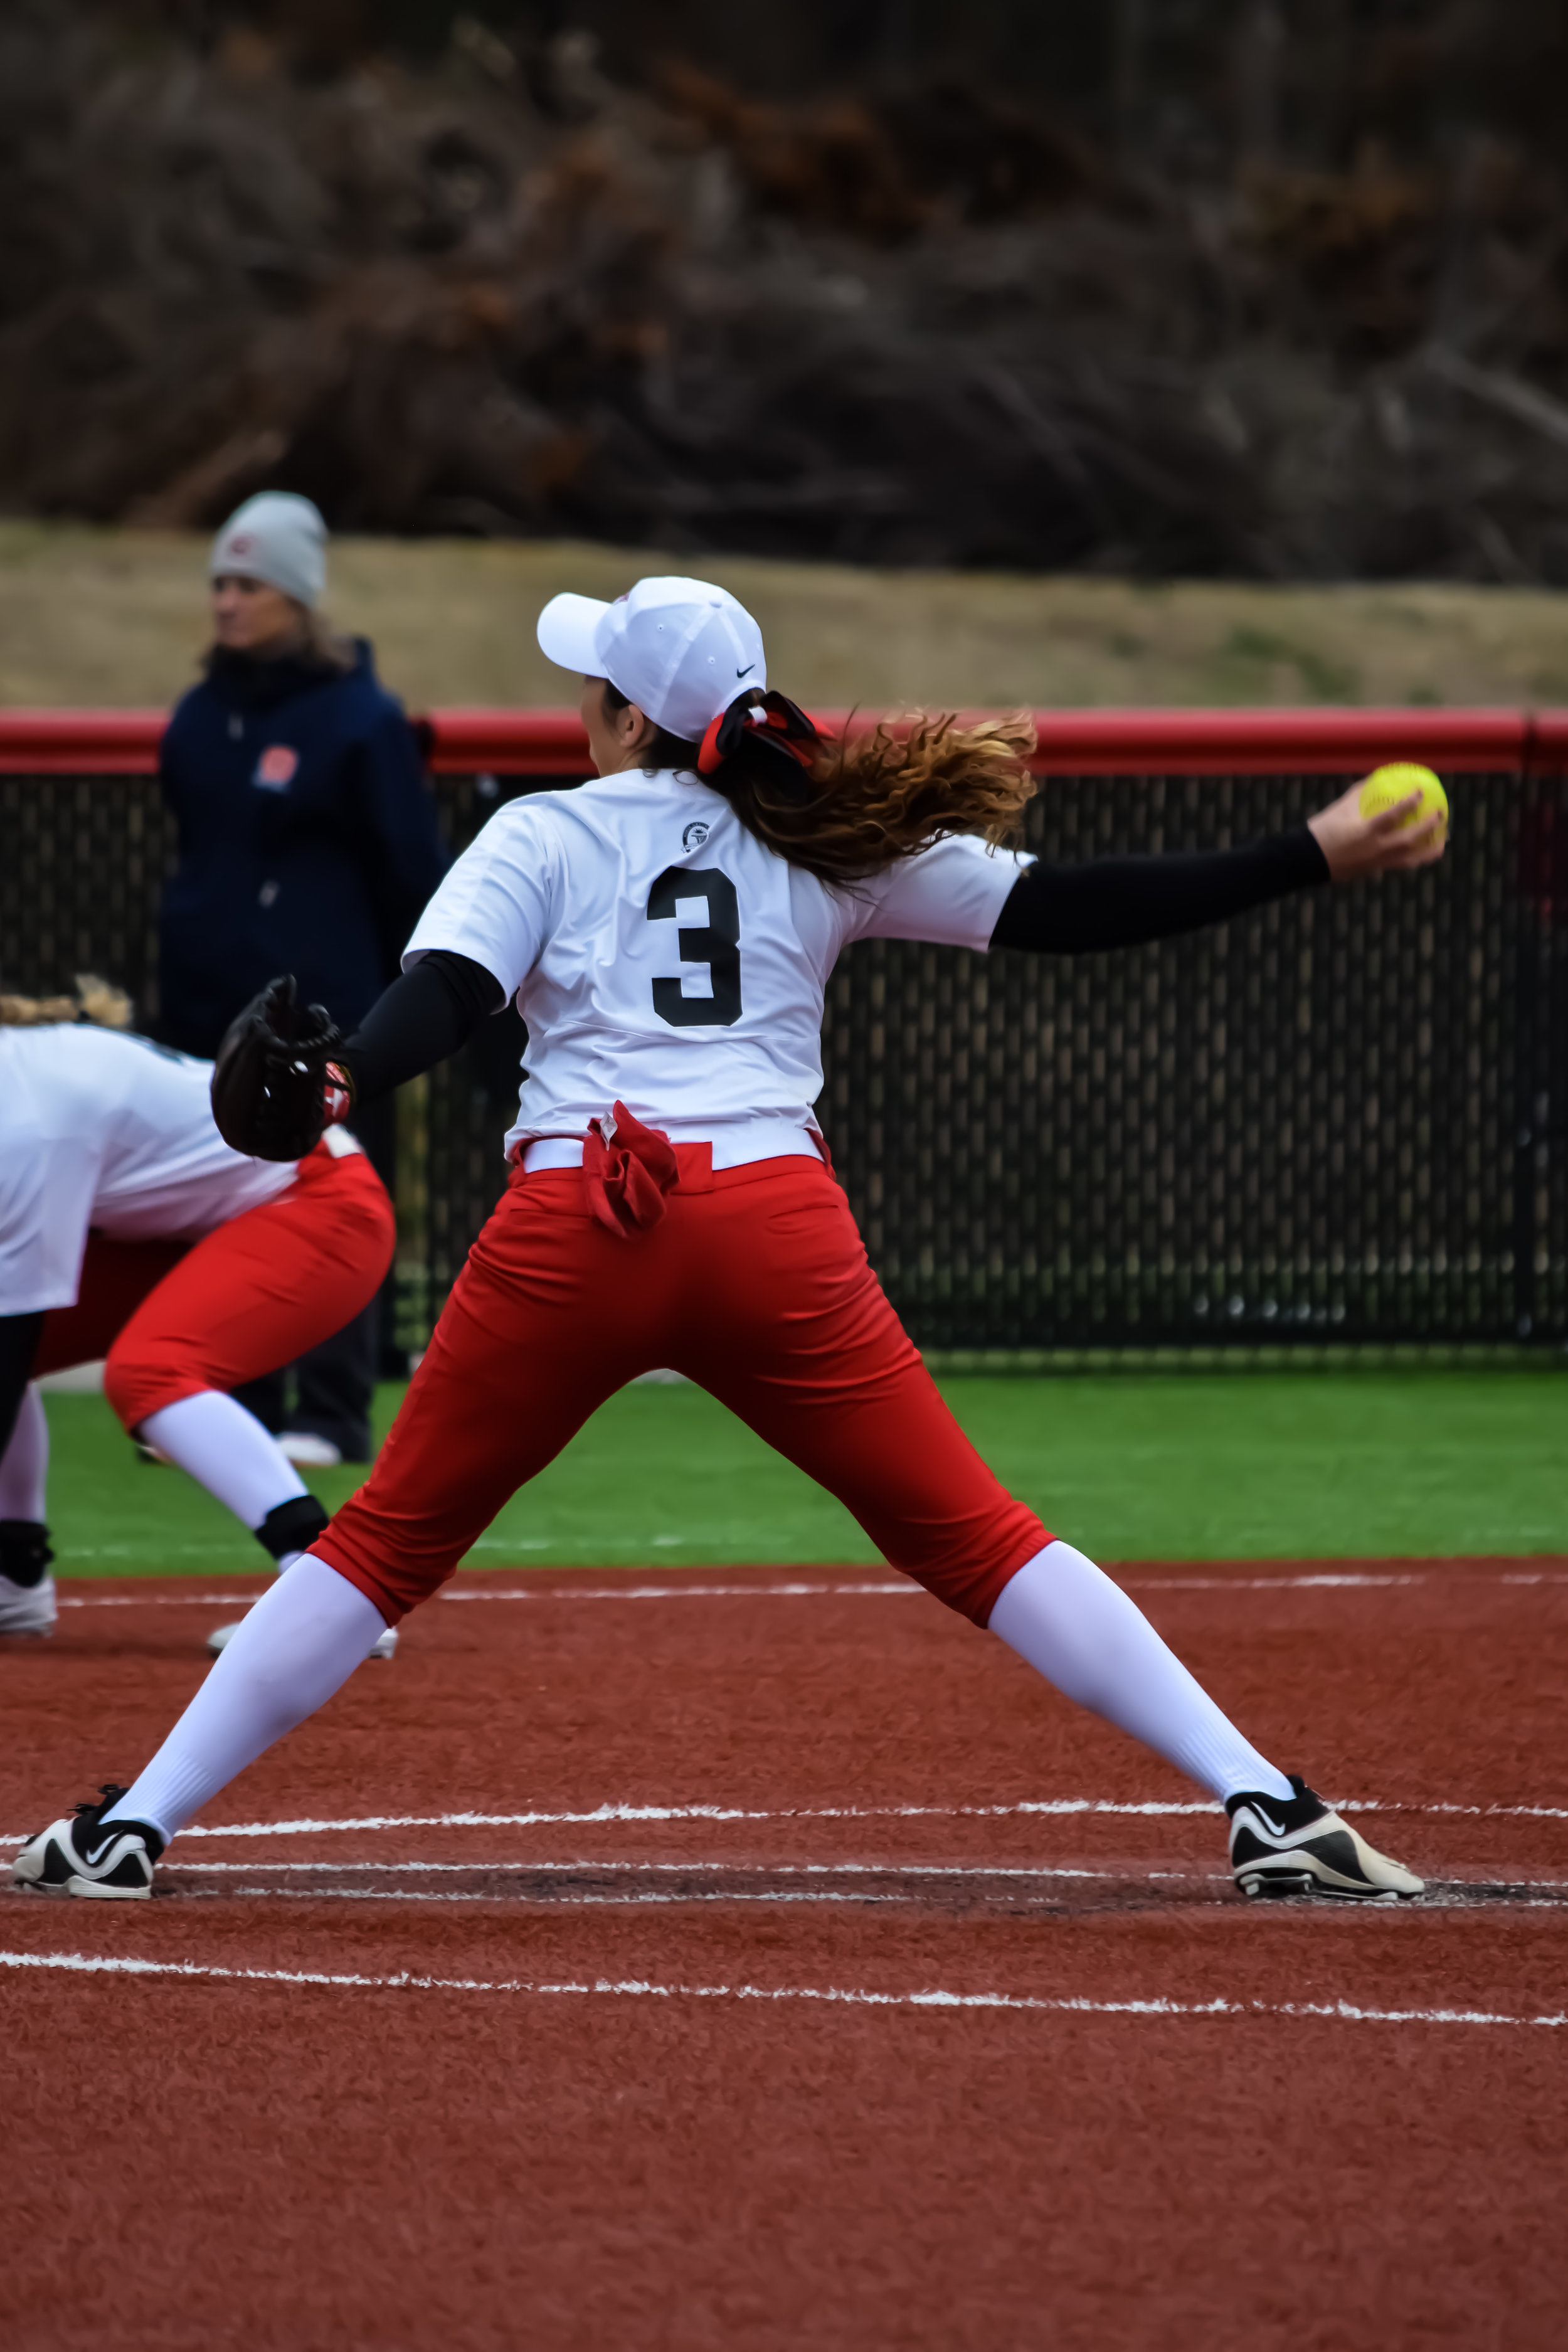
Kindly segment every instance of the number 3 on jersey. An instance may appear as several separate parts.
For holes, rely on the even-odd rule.
[[[742,1014],[739,943],[740,930],[737,892],[729,877],[718,869],[689,869],[669,867],[653,884],[647,910],[649,920],[678,920],[678,901],[704,900],[707,909],[707,926],[681,926],[677,932],[678,954],[683,963],[705,963],[710,971],[711,995],[686,996],[679,978],[655,978],[652,982],[653,1007],[663,1021],[674,1026],[731,1026]]]

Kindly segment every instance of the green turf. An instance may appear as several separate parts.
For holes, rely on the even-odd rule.
[[[1568,1382],[1541,1372],[1494,1371],[1110,1375],[1041,1379],[954,1377],[942,1384],[958,1418],[1005,1482],[1040,1511],[1047,1525],[1104,1559],[1568,1551]],[[638,1386],[616,1396],[527,1494],[510,1504],[472,1554],[473,1566],[856,1562],[877,1557],[845,1512],[694,1387]],[[142,1466],[100,1399],[53,1396],[51,1515],[61,1572],[90,1574],[255,1570],[262,1556],[226,1514],[178,1472]],[[329,1507],[343,1500],[363,1473],[343,1470],[312,1479]],[[379,1397],[383,1427],[399,1397],[390,1387]]]

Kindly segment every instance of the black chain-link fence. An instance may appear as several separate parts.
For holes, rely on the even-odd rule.
[[[1562,775],[1453,777],[1453,842],[1443,866],[1416,877],[1298,898],[1198,937],[1117,955],[1054,960],[868,942],[847,953],[828,991],[822,1122],[879,1274],[920,1343],[942,1349],[1148,1348],[1305,1342],[1452,1344],[1568,1341],[1568,802]],[[0,778],[0,986],[43,992],[92,969],[126,987],[156,1024],[155,905],[173,841],[152,779]],[[409,1336],[427,1327],[500,1188],[521,1029],[510,1017],[404,1103],[400,1248]],[[1278,775],[1048,779],[1031,813],[1030,845],[1062,858],[1251,838],[1309,811],[1340,788],[1331,780]],[[461,847],[517,784],[472,776],[439,782],[449,838]]]

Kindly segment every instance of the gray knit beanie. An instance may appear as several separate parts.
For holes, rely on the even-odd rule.
[[[308,607],[314,608],[324,592],[326,577],[325,550],[327,532],[323,519],[311,500],[290,492],[263,492],[248,499],[226,522],[214,541],[209,564],[209,576],[232,575],[261,580]]]

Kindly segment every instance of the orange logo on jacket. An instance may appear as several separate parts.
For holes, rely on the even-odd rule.
[[[290,746],[279,744],[267,747],[260,754],[254,775],[254,782],[260,787],[279,791],[286,789],[298,771],[300,760],[298,751]]]

